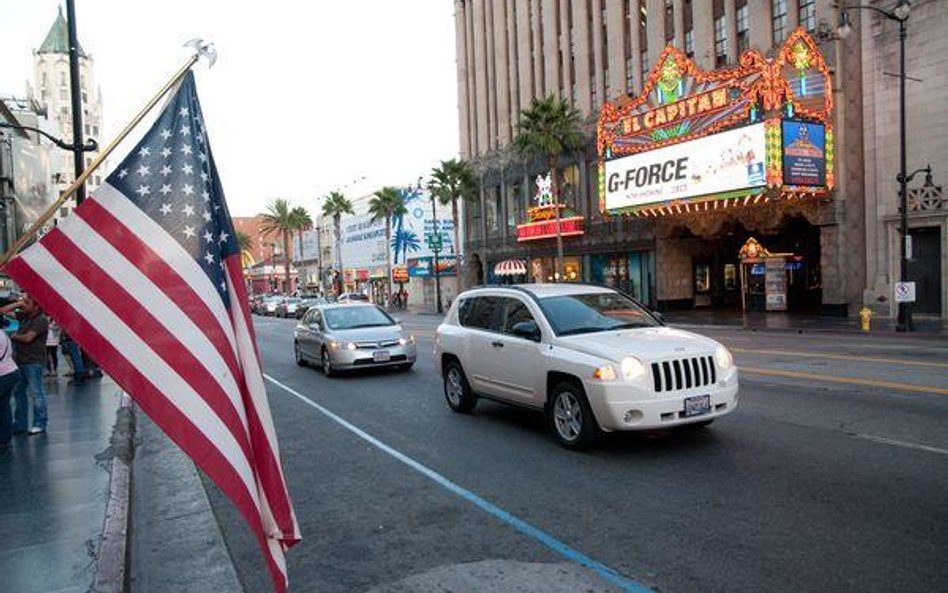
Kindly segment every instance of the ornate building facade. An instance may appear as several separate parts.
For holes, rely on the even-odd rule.
[[[898,255],[893,260],[893,220],[897,219],[897,128],[892,127],[898,80],[884,74],[899,71],[891,62],[899,28],[871,11],[850,10],[853,35],[837,36],[838,8],[831,0],[456,0],[456,25],[461,153],[480,172],[480,198],[466,206],[467,282],[502,281],[512,269],[517,281],[548,281],[554,278],[555,241],[535,222],[537,179],[548,173],[543,162],[522,163],[510,148],[520,114],[534,99],[553,94],[570,102],[584,117],[590,144],[581,154],[564,156],[559,163],[561,202],[574,220],[565,244],[564,278],[614,285],[659,308],[698,307],[786,310],[851,316],[866,304],[886,315],[892,311],[893,287],[898,278]],[[651,198],[611,195],[605,172],[621,161],[635,166],[637,158],[659,157],[674,149],[692,160],[711,151],[726,151],[733,132],[754,145],[767,174],[728,184],[686,190],[682,184],[653,188]],[[923,0],[912,4],[908,47],[933,94],[910,96],[909,111],[927,101],[944,110],[945,71],[932,28],[946,25],[946,3]],[[946,230],[931,212],[914,216],[935,239],[926,239],[925,253],[938,249],[938,262],[915,268],[937,286],[938,302],[925,304],[925,311],[946,316]],[[945,149],[936,128],[926,126],[909,118],[909,136],[921,132],[933,169],[944,171]],[[685,109],[716,83],[735,91],[706,113]],[[783,86],[765,100],[750,63],[763,73],[782,67]],[[671,54],[684,69],[677,89],[659,87]],[[623,114],[625,126],[603,143],[602,123],[611,109]],[[648,117],[653,116],[646,144],[634,145],[636,117]],[[891,9],[895,1],[869,3]]]

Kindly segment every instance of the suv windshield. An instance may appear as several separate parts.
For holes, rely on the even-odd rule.
[[[551,326],[556,334],[560,336],[632,328],[652,327],[662,325],[647,310],[633,300],[617,292],[602,292],[548,297],[540,299],[540,303]]]
[[[325,322],[330,329],[341,330],[371,327],[388,326],[395,324],[394,320],[384,312],[375,306],[347,306],[328,309],[324,311]]]

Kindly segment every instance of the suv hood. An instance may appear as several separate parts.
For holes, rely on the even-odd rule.
[[[568,336],[556,339],[556,345],[591,355],[618,361],[627,356],[634,355],[647,362],[703,355],[712,355],[719,343],[704,336],[683,330],[666,327],[654,327],[650,328],[628,329]]]

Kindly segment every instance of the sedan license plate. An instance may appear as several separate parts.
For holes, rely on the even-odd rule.
[[[684,403],[684,417],[691,417],[709,413],[710,411],[710,395],[700,395],[702,396],[697,396],[685,398]]]
[[[390,360],[391,356],[389,350],[378,350],[373,352],[373,358],[374,362],[386,362]]]

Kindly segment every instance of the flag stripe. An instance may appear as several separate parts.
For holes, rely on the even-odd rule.
[[[288,494],[282,469],[279,462],[280,454],[271,416],[265,387],[252,333],[252,321],[249,316],[247,304],[239,304],[231,308],[238,341],[238,349],[246,381],[246,392],[249,396],[247,412],[253,449],[258,453],[258,466],[269,509],[271,502],[274,516],[282,538],[291,543],[300,539],[297,523]],[[236,303],[247,303],[238,254],[225,260],[229,289]]]
[[[168,371],[176,371],[177,378],[186,382],[193,395],[202,398],[207,404],[207,411],[214,413],[227,428],[248,459],[253,455],[247,435],[246,419],[238,412],[239,402],[232,401],[218,380],[193,353],[201,351],[179,341],[178,336],[199,336],[178,324],[176,332],[165,326],[158,320],[174,321],[174,308],[158,307],[137,301],[126,289],[129,278],[122,278],[123,266],[121,259],[114,259],[105,246],[98,252],[99,262],[116,275],[111,276],[74,244],[60,230],[52,230],[43,244],[51,254],[70,253],[69,260],[57,262],[75,278],[83,278],[87,289],[111,311],[116,323],[124,324],[124,329],[134,334],[156,359],[160,358],[167,366]],[[223,372],[230,380],[225,382],[236,392],[237,386],[228,370],[221,364]],[[92,235],[86,234],[85,239],[90,242]],[[204,353],[211,358],[212,349]],[[73,224],[73,229],[82,225]]]
[[[102,302],[82,283],[60,264],[41,243],[21,255],[15,262],[27,264],[32,272],[43,278],[55,279],[47,285],[68,302],[83,303],[83,310],[78,312],[81,319],[96,329],[96,333],[108,336],[110,347],[124,353],[124,358],[140,361],[136,368],[136,375],[126,379],[113,375],[114,379],[127,391],[139,388],[135,381],[144,378],[152,385],[160,385],[167,399],[188,418],[210,439],[233,466],[241,477],[247,489],[255,493],[256,489],[248,458],[244,456],[238,442],[214,411],[165,361],[154,353],[149,346],[126,326],[123,319]],[[81,339],[75,332],[70,332],[77,339]],[[104,369],[106,360],[99,360]]]
[[[157,224],[119,191],[106,182],[96,190],[94,202],[109,212],[114,220],[118,220],[135,235],[129,238],[140,242],[146,238],[149,249],[160,259],[155,264],[162,262],[174,271],[198,298],[194,301],[187,299],[181,299],[180,305],[186,308],[189,304],[200,303],[206,305],[217,320],[216,326],[228,327],[229,316],[223,302],[206,274],[190,256],[186,256],[181,246],[174,241],[166,231]]]
[[[222,322],[209,303],[196,292],[189,278],[180,274],[182,266],[172,267],[153,249],[155,242],[146,243],[101,205],[98,195],[85,201],[89,205],[77,213],[95,232],[116,249],[154,285],[172,301],[214,345],[216,349],[236,374],[235,341],[233,329],[228,320]],[[74,222],[71,217],[62,224],[64,229]],[[209,297],[220,303],[219,295],[212,293]],[[179,258],[187,255],[182,253]]]

